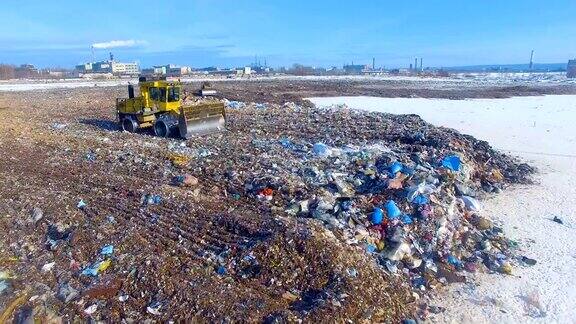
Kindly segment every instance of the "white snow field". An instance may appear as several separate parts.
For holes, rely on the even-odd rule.
[[[516,267],[512,276],[497,274],[477,274],[473,284],[454,285],[431,300],[431,304],[446,307],[446,312],[430,317],[429,322],[446,323],[572,323],[576,322],[576,95],[555,95],[553,96],[519,97],[503,99],[446,100],[442,99],[354,97],[310,98],[318,107],[345,104],[351,108],[399,114],[417,114],[432,124],[449,127],[487,141],[495,148],[514,155],[538,168],[535,185],[516,186],[484,201],[483,212],[501,224],[508,237],[519,242],[521,254],[537,260],[537,264],[530,267]],[[565,224],[550,221],[554,216],[560,217]]]
[[[534,85],[557,84],[576,84],[576,79],[568,79],[564,73],[549,73],[455,73],[447,77],[416,76],[404,75],[391,75],[387,74],[372,76],[361,75],[323,76],[303,76],[281,75],[272,76],[260,75],[254,75],[247,77],[238,77],[228,78],[221,76],[199,75],[180,77],[181,81],[185,83],[190,82],[213,81],[223,82],[242,81],[271,81],[275,80],[296,81],[302,80],[315,81],[328,81],[332,80],[347,81],[406,81],[425,84],[427,88],[445,87],[447,84],[475,86],[485,86],[520,85],[527,84]],[[136,78],[86,79],[72,78],[70,79],[41,79],[19,80],[0,80],[0,91],[19,91],[46,90],[62,88],[94,87],[96,86],[107,87],[125,85],[129,83],[136,84],[139,80]]]

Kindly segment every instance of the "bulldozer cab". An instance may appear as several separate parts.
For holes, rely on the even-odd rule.
[[[140,89],[145,102],[145,106],[155,111],[178,111],[180,107],[180,102],[181,86],[178,82],[156,81],[145,81],[140,83]]]
[[[167,102],[165,103],[174,102],[178,102],[180,99],[180,87],[176,86],[167,86],[165,87],[154,87],[150,88],[150,96],[152,100],[159,102]]]

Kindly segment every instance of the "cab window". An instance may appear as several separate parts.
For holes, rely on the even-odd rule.
[[[180,89],[177,87],[171,87],[169,88],[168,89],[168,102],[175,102],[180,100]]]
[[[151,87],[149,91],[150,93],[150,98],[154,101],[162,102],[166,102],[166,95],[167,93],[165,88]]]
[[[151,99],[155,101],[162,101],[161,96],[160,89],[156,87],[152,87],[149,89],[150,97]]]

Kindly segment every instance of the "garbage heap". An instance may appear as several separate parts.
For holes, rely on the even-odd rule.
[[[116,131],[112,111],[105,101],[88,110],[84,100],[70,100],[58,110],[45,110],[56,100],[39,95],[9,115],[14,122],[0,130],[16,140],[0,144],[12,156],[2,162],[1,174],[10,185],[0,195],[0,224],[7,234],[2,237],[0,280],[0,304],[6,305],[1,318],[62,318],[62,322],[86,318],[116,322],[192,319],[222,321],[312,321],[343,320],[396,322],[411,316],[417,298],[441,284],[464,280],[467,272],[511,272],[517,261],[510,242],[479,204],[486,195],[497,193],[513,183],[529,183],[534,169],[492,149],[487,143],[446,128],[431,126],[416,115],[394,115],[353,111],[341,106],[330,109],[306,108],[294,105],[228,103],[226,131],[185,141]],[[105,97],[114,89],[91,95],[87,98]],[[427,312],[438,308],[423,307]]]
[[[270,207],[273,213],[305,219],[316,219],[343,241],[372,255],[383,271],[405,277],[418,292],[451,282],[465,281],[465,272],[494,272],[511,273],[516,260],[512,250],[514,245],[482,210],[480,200],[490,194],[497,193],[512,183],[529,183],[533,168],[493,149],[486,143],[451,129],[432,126],[415,115],[395,115],[351,111],[342,105],[328,109],[305,108],[288,104],[284,106],[228,102],[231,118],[230,133],[238,132],[238,137],[214,154],[204,146],[194,151],[195,141],[189,141],[187,150],[196,152],[196,156],[211,156],[194,162],[197,170],[225,185],[227,193],[237,198],[247,197]],[[250,128],[250,137],[242,142],[240,132]],[[182,147],[172,146],[176,151]]]

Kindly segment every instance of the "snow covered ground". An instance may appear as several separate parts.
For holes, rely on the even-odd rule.
[[[123,85],[127,85],[129,81],[134,84],[139,81],[136,79],[126,79],[104,80],[67,79],[63,80],[18,80],[0,81],[0,92],[5,91],[19,91],[40,90],[44,90],[66,88],[95,87],[93,86],[106,87]]]
[[[469,83],[476,82],[474,77],[462,78],[443,78],[408,76],[394,76],[390,75],[376,76],[293,76],[286,75],[276,76],[258,76],[226,78],[222,76],[204,76],[200,75],[179,78],[183,83],[192,82],[215,81],[221,82],[244,81],[295,81],[299,80],[312,81],[328,81],[332,80],[347,81],[361,81],[370,80],[374,81],[383,80],[425,82],[435,84],[442,84],[448,82],[464,82]],[[0,81],[0,92],[5,91],[16,91],[45,90],[61,88],[71,88],[99,86],[103,87],[125,85],[129,82],[133,84],[139,83],[137,78],[132,79],[121,79],[101,80],[79,79],[49,80],[12,80]]]
[[[415,76],[407,75],[390,75],[368,76],[359,75],[329,76],[294,76],[288,75],[268,76],[256,75],[248,77],[238,77],[228,78],[221,76],[209,76],[201,75],[181,77],[181,82],[220,81],[218,82],[237,81],[279,80],[290,81],[304,80],[313,81],[328,81],[332,80],[347,81],[404,81],[424,84],[428,87],[436,85],[443,87],[448,83],[459,84],[471,84],[481,86],[492,85],[553,84],[576,84],[576,79],[567,79],[564,72],[555,72],[551,73],[456,73],[448,77]],[[40,80],[0,80],[0,92],[7,91],[47,90],[58,88],[70,88],[100,86],[102,87],[126,85],[130,82],[134,84],[138,82],[138,78],[128,79],[94,80],[88,79]]]
[[[521,72],[499,73],[493,72],[491,73],[457,73],[450,76],[454,79],[473,81],[480,84],[513,84],[518,85],[518,83],[543,84],[572,84],[576,83],[576,79],[568,79],[565,72]]]
[[[576,323],[576,98],[575,94],[558,96],[518,97],[506,99],[447,100],[443,99],[353,97],[310,98],[318,106],[328,106],[336,104],[345,104],[352,108],[400,114],[417,114],[432,124],[449,127],[488,141],[493,147],[517,156],[539,168],[538,185],[518,186],[484,201],[484,213],[500,222],[508,236],[521,244],[522,255],[538,260],[533,267],[515,267],[513,276],[501,275],[477,275],[477,284],[455,285],[435,298],[431,304],[448,308],[445,312],[435,316],[429,321],[441,323],[516,323],[521,322]],[[564,221],[564,225],[551,221],[555,215]]]

